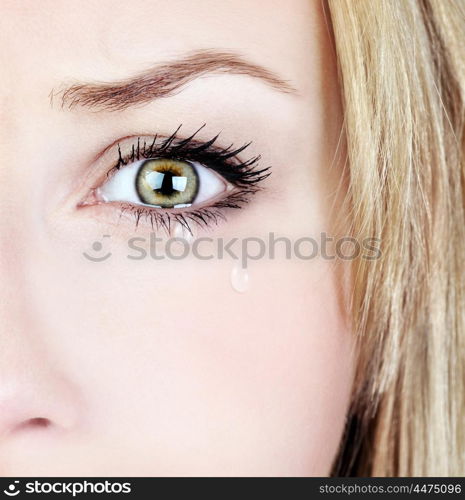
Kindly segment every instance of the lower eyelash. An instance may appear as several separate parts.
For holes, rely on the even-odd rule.
[[[136,227],[137,228],[143,218],[151,226],[153,230],[164,230],[168,236],[171,236],[173,225],[178,224],[193,237],[193,227],[206,228],[216,225],[221,221],[226,221],[225,209],[242,209],[250,200],[250,196],[256,193],[258,189],[253,188],[242,190],[231,194],[225,198],[216,202],[212,205],[192,210],[184,210],[181,212],[162,211],[158,209],[130,204],[122,204],[120,217],[129,212],[134,218]]]

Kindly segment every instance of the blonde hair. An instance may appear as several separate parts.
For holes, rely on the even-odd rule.
[[[335,466],[335,474],[373,476],[436,476],[465,474],[465,326],[464,322],[465,230],[465,141],[464,128],[465,94],[465,2],[458,0],[328,0],[341,85],[348,166],[348,198],[353,233],[360,238],[380,237],[382,257],[374,261],[358,261],[353,270],[354,291],[351,306],[359,353],[352,408],[341,455]]]

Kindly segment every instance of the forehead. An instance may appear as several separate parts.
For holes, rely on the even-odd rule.
[[[314,52],[323,23],[318,0],[290,0],[286,1],[262,0],[134,0],[130,1],[110,0],[21,0],[7,0],[0,4],[0,31],[2,35],[1,53],[11,69],[19,67],[39,72],[60,68],[61,77],[119,78],[134,70],[139,70],[159,60],[177,56],[187,51],[213,48],[237,50],[253,60],[267,65],[273,70],[285,72],[291,79],[298,80],[302,64],[302,54]]]

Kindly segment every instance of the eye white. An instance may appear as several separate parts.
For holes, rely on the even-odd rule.
[[[99,188],[99,193],[104,202],[121,201],[142,205],[147,205],[141,201],[136,188],[136,176],[143,163],[148,160],[144,159],[130,164],[121,168],[106,182]],[[193,203],[198,204],[214,198],[226,190],[227,186],[225,181],[217,174],[210,169],[197,162],[190,162],[196,171],[199,179],[199,189],[196,197]],[[151,184],[154,189],[161,186],[163,176],[154,171],[151,180]],[[178,184],[174,187],[179,191],[183,191],[186,186],[187,178],[180,177],[175,180]],[[175,208],[185,208],[193,204],[185,204]]]

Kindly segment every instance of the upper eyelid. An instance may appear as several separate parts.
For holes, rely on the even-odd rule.
[[[133,134],[121,137],[117,139],[112,142],[97,154],[93,159],[91,163],[95,164],[105,156],[120,145],[124,144],[128,141],[137,141],[137,139],[146,139],[152,141],[156,137],[161,140],[167,139],[173,135],[173,134],[168,135],[164,134],[143,133],[135,135]],[[195,134],[198,133],[201,129],[205,127],[205,123],[204,125],[196,130]],[[220,151],[226,148],[216,147],[217,151]],[[196,141],[201,144],[207,141]],[[175,130],[178,131],[181,126],[180,126]],[[221,134],[217,134],[218,137]],[[192,137],[194,134],[191,134]],[[180,140],[184,140],[184,138]]]
[[[137,161],[141,159],[141,155],[145,158],[144,154],[147,154],[147,141],[142,141],[142,151],[137,151],[137,147],[134,145],[139,142],[139,147],[141,143],[140,138],[142,136],[133,136],[127,138],[136,141],[131,144],[131,151],[122,155],[120,147],[120,141],[118,141],[118,153],[120,156],[119,160],[128,161]],[[209,147],[209,153],[221,155],[230,153],[233,146],[232,143],[229,147],[225,148],[213,145]],[[241,162],[242,160],[239,156],[240,152],[244,150],[250,143],[231,151],[233,154],[229,155],[229,158],[234,158]],[[189,144],[192,146],[203,147],[207,141],[193,140]],[[172,155],[174,151],[167,149],[163,151],[168,155]],[[165,139],[169,136],[158,136],[158,138]],[[154,154],[160,154],[160,152],[155,149]],[[192,154],[192,149],[191,147],[187,153]],[[146,147],[144,152],[144,142]],[[134,156],[133,153],[133,146],[134,148]]]
[[[149,148],[157,147],[155,152],[166,152],[170,154],[177,152],[192,153],[194,149],[192,145],[197,147],[195,152],[202,152],[223,155],[223,159],[238,158],[239,153],[248,147],[252,142],[247,143],[233,151],[233,143],[226,147],[215,146],[220,136],[220,132],[208,140],[199,141],[195,138],[200,131],[205,128],[206,124],[204,124],[187,137],[178,137],[178,133],[182,126],[182,124],[178,126],[174,132],[169,136],[164,136],[156,134],[152,138],[152,142],[149,146]],[[137,158],[140,158],[140,135],[137,138]],[[132,158],[131,162],[136,158],[134,144],[133,142],[131,154],[128,155]],[[146,142],[144,139],[143,149],[142,153],[145,154],[146,150]],[[119,154],[119,158],[122,159],[120,149],[118,143]],[[157,139],[161,139],[161,143],[157,143]],[[149,155],[153,150],[149,149]],[[188,149],[182,149],[189,147]]]
[[[124,166],[141,159],[141,146],[142,148],[143,158],[150,159],[152,154],[164,153],[168,157],[187,160],[195,160],[207,167],[212,168],[229,182],[237,186],[254,186],[258,189],[257,184],[271,174],[270,167],[257,169],[261,155],[253,156],[246,160],[241,159],[239,155],[250,146],[251,142],[246,143],[234,149],[234,144],[230,144],[226,147],[214,146],[221,134],[217,134],[208,140],[198,140],[194,137],[205,127],[205,123],[193,133],[186,137],[178,137],[178,133],[182,126],[182,124],[169,136],[159,135],[149,136],[137,136],[131,136],[127,138],[132,140],[130,152],[122,155],[120,145],[122,141],[114,141],[113,146],[118,145],[118,160],[107,173],[107,177]],[[157,138],[161,141],[155,149],[144,150],[144,144],[150,142],[149,147],[153,145],[157,146]],[[210,166],[209,162],[217,162],[214,168]],[[179,156],[173,155],[175,151]]]

